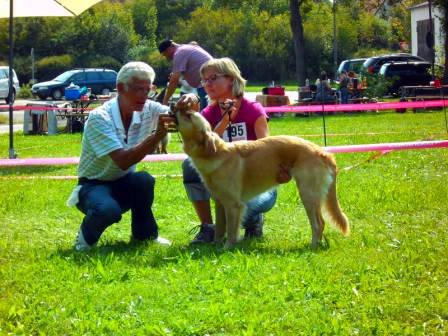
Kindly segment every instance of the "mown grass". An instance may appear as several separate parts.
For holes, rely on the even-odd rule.
[[[11,169],[0,168],[0,201],[0,334],[51,335],[379,335],[443,335],[448,332],[447,209],[448,150],[444,149],[393,152],[372,160],[372,153],[338,154],[337,161],[341,170],[338,181],[339,200],[351,223],[351,235],[345,238],[332,227],[325,229],[330,247],[314,252],[309,249],[311,232],[302,206],[292,183],[280,186],[278,204],[266,215],[265,236],[262,240],[244,241],[234,250],[226,251],[214,246],[189,247],[190,229],[198,223],[182,187],[180,162],[139,164],[139,168],[161,176],[157,178],[154,210],[162,235],[174,241],[173,247],[165,248],[148,243],[140,244],[129,243],[129,215],[106,231],[96,249],[87,253],[75,253],[71,246],[83,215],[76,210],[64,206],[75,180],[51,178],[77,174],[74,166]],[[447,138],[443,112],[417,113],[367,113],[327,116],[328,145],[408,141]],[[21,157],[79,156],[81,135],[23,136],[17,133],[15,146]],[[271,134],[299,134],[323,145],[321,117],[297,118],[288,116],[270,121]],[[170,152],[181,152],[180,140],[174,136],[169,147]],[[8,143],[6,135],[0,135],[0,152],[6,157]]]

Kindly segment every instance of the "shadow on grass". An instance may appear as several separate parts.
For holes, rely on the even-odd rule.
[[[150,267],[164,267],[168,264],[173,264],[182,263],[188,260],[197,260],[214,259],[227,256],[234,256],[277,255],[293,254],[298,255],[314,253],[318,254],[327,251],[330,247],[328,240],[325,240],[317,250],[312,250],[309,244],[301,245],[299,241],[276,242],[268,244],[264,239],[253,239],[249,240],[243,240],[236,245],[233,249],[225,249],[222,244],[205,244],[161,246],[151,241],[129,241],[131,242],[121,241],[102,244],[89,251],[83,252],[76,251],[72,248],[66,249],[60,249],[52,256],[66,260],[70,260],[79,265],[94,261],[99,261],[103,262],[109,258],[116,257],[120,259],[127,259],[133,264],[143,264]]]

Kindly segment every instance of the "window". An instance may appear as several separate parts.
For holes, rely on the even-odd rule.
[[[108,71],[106,71],[102,73],[104,79],[112,81],[115,81],[116,79],[116,74],[114,72]]]
[[[99,72],[93,71],[91,72],[86,72],[88,82],[89,81],[97,81],[101,80],[101,76]]]

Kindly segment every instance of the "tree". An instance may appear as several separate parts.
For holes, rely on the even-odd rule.
[[[438,7],[442,13],[441,22],[442,29],[444,33],[444,41],[443,45],[444,57],[444,65],[443,82],[444,84],[448,84],[448,2],[445,0],[434,0],[434,5]]]
[[[300,12],[300,8],[303,4],[305,0],[290,0],[290,25],[293,38],[293,42],[295,54],[296,73],[296,77],[297,81],[300,85],[304,85],[307,75],[306,71],[305,56],[305,41],[303,27],[302,17]]]

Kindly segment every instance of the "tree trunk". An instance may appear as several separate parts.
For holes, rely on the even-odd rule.
[[[443,82],[444,84],[448,84],[448,4],[446,3],[439,7],[443,15],[442,22],[442,29],[444,33],[444,42],[443,46],[444,50],[444,67]]]
[[[304,85],[307,74],[306,75],[305,56],[305,45],[303,27],[302,22],[302,18],[300,12],[300,7],[304,0],[290,0],[290,10],[291,14],[290,19],[290,24],[293,37],[295,55],[296,71],[296,77],[299,85]]]

